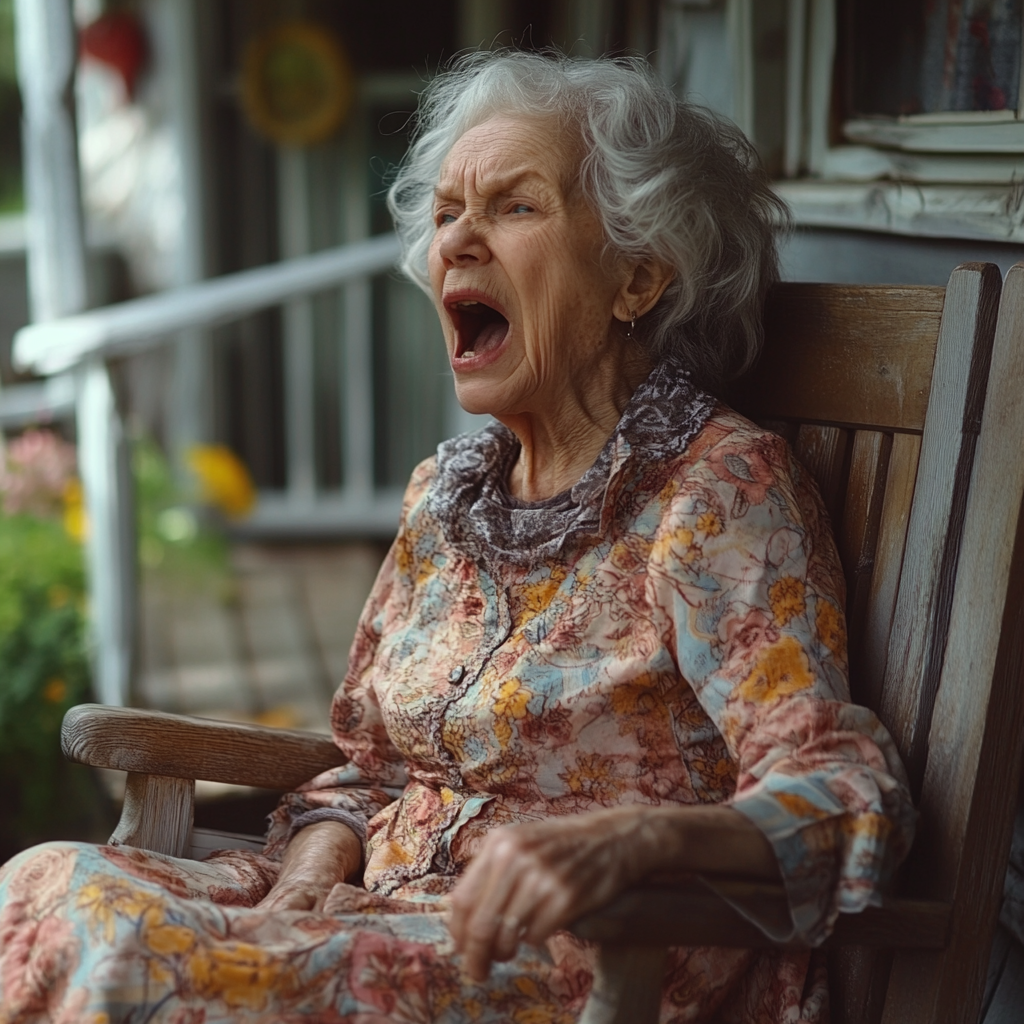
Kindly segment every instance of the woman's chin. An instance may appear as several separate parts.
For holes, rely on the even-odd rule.
[[[507,359],[502,359],[508,352],[509,346],[507,337],[499,345],[479,353],[453,357],[450,362],[454,373],[456,397],[465,411],[474,414],[494,415],[507,404],[511,376]]]
[[[463,410],[471,415],[494,415],[501,410],[504,404],[502,400],[502,389],[500,384],[478,380],[465,380],[456,376],[455,383],[456,398]]]

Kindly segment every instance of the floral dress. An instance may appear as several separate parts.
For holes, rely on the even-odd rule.
[[[816,489],[783,443],[692,386],[682,370],[666,361],[640,386],[592,468],[565,494],[531,505],[512,498],[505,484],[519,447],[500,424],[447,442],[414,473],[405,498],[401,526],[359,623],[346,677],[332,704],[332,733],[349,761],[287,796],[272,817],[265,856],[225,851],[199,864],[122,848],[53,843],[19,855],[0,872],[0,1022],[245,1021],[571,1022],[577,1018],[590,988],[595,949],[561,932],[540,948],[526,946],[479,984],[462,973],[445,925],[446,897],[490,828],[621,805],[728,803],[762,829],[776,852],[791,907],[790,936],[817,945],[839,915],[875,903],[912,837],[914,814],[894,744],[871,712],[849,703],[841,568]],[[812,952],[689,948],[669,952],[661,1020],[795,1024],[829,1019],[822,957]],[[322,913],[252,911],[276,878],[280,853],[295,830],[322,819],[347,822],[364,842],[363,886],[335,886]]]

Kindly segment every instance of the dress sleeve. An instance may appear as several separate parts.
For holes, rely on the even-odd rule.
[[[752,428],[729,433],[677,476],[650,556],[651,602],[664,616],[681,672],[723,738],[738,768],[736,789],[729,803],[760,828],[774,848],[790,903],[792,932],[771,937],[818,944],[827,936],[838,914],[878,904],[887,882],[910,846],[915,819],[906,776],[894,743],[872,711],[849,703],[843,577],[825,514],[812,481],[791,456],[785,441]]]
[[[331,819],[348,825],[360,839],[365,852],[368,822],[382,809],[400,797],[408,781],[404,759],[388,735],[372,679],[375,660],[387,624],[400,616],[408,591],[402,571],[407,537],[405,526],[409,511],[422,495],[431,480],[432,459],[415,470],[403,503],[402,526],[380,570],[359,620],[350,651],[346,676],[334,697],[331,710],[331,724],[334,741],[348,760],[346,764],[318,775],[291,794],[286,794],[269,817],[270,824],[264,851],[267,856],[279,859],[293,834],[308,825]]]

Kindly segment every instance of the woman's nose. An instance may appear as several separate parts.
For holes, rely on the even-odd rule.
[[[449,226],[443,233],[439,248],[440,254],[447,268],[462,267],[489,262],[490,252],[482,232],[478,218],[464,213],[461,217]]]

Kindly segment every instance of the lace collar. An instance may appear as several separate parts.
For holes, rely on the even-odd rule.
[[[501,424],[492,424],[476,433],[462,435],[442,443],[437,451],[437,475],[427,496],[428,509],[441,525],[447,541],[483,567],[498,567],[507,562],[527,569],[557,557],[567,547],[583,539],[603,535],[614,510],[616,486],[628,464],[639,460],[639,469],[681,454],[708,420],[717,401],[691,383],[688,373],[676,361],[666,360],[658,364],[637,389],[596,460],[570,490],[547,501],[532,503],[518,502],[509,495],[506,482],[520,447],[515,435]]]

